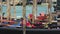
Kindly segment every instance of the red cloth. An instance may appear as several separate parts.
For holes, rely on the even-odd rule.
[[[2,20],[2,22],[7,22],[7,20]]]
[[[13,21],[9,21],[12,26],[15,22]]]
[[[30,19],[32,19],[33,15],[31,14],[29,14]]]
[[[28,15],[31,17],[34,15],[30,14]]]
[[[44,20],[45,19],[44,16],[38,16],[38,18],[37,16],[38,20]]]
[[[27,21],[26,26],[30,27],[28,26],[30,26],[32,25],[28,22]]]
[[[30,22],[27,22],[26,20],[26,25],[27,27],[31,26]],[[21,25],[22,23],[22,27],[24,25],[22,21]]]
[[[32,28],[35,28],[37,26],[33,25],[32,24]]]

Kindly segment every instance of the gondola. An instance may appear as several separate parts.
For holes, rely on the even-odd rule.
[[[60,34],[60,29],[50,29],[52,30],[46,29],[26,29],[26,34]],[[10,34],[8,33],[13,34],[18,34],[16,33],[21,34],[23,34],[23,28],[14,28],[4,27],[0,27],[0,33],[4,34],[2,33],[6,34]]]
[[[9,13],[7,14],[8,16],[7,18],[8,20],[6,22],[8,22],[9,24],[3,23],[4,20],[2,20],[2,18],[1,18],[1,24],[0,24],[0,33],[2,33],[3,34],[4,33],[4,34],[9,34],[10,33],[10,34],[60,34],[60,29],[58,28],[58,29],[49,29],[52,28],[52,26],[54,26],[54,28],[55,28],[55,26],[57,26],[57,24],[56,23],[48,24],[49,27],[48,27],[48,29],[45,29],[45,28],[39,28],[39,26],[42,26],[43,27],[42,24],[40,23],[40,25],[39,24],[34,24],[35,26],[38,26],[38,27],[31,28],[31,27],[26,27],[26,23],[25,23],[26,21],[25,20],[27,19],[25,17],[26,17],[26,0],[23,0],[23,5],[22,6],[23,6],[23,19],[24,19],[23,24],[24,24],[23,27],[22,26],[20,26],[20,23],[18,23],[18,25],[14,24],[13,25],[10,25],[10,24],[12,21],[10,21],[11,20],[11,15],[10,15],[11,13],[10,13],[10,9],[11,9],[10,5],[9,5],[9,0],[7,0],[8,3],[7,4],[8,4],[8,10],[7,10],[7,13]],[[36,15],[35,14],[37,10],[35,10],[37,6],[36,0],[32,0],[36,2],[33,3],[33,11],[32,11],[32,14],[34,15],[33,17],[32,23],[34,23],[34,16],[36,17]],[[51,13],[48,14],[50,15],[50,20],[49,23],[51,23]],[[14,13],[15,15],[14,15],[14,18],[16,16],[16,11],[14,11]],[[51,7],[50,5],[48,7],[49,10],[52,10],[50,9]],[[14,3],[14,9],[17,10],[15,9],[15,3]],[[10,18],[10,20],[9,19]],[[13,0],[14,1],[14,0]],[[35,10],[35,11],[34,10]],[[9,14],[9,15],[8,14]],[[1,17],[2,17],[2,16]],[[53,25],[52,24],[53,24]],[[52,25],[52,26],[51,26]],[[57,27],[56,28],[57,28]]]

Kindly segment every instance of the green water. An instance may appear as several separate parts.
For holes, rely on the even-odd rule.
[[[37,5],[37,15],[40,15],[38,14],[42,12],[47,13],[47,11],[48,7],[46,6]],[[22,6],[16,6],[16,16],[22,16]],[[26,16],[27,16],[32,13],[32,5],[27,5],[26,8]],[[7,14],[6,15],[7,7],[8,6],[2,6],[3,12],[5,12],[5,17]],[[11,13],[13,17],[14,10],[12,5],[11,7]],[[52,9],[51,12],[55,11],[54,10],[53,6],[51,9]]]

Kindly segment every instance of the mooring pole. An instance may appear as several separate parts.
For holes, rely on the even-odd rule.
[[[52,4],[52,0],[49,0],[48,8],[49,18],[49,23],[51,23],[52,19],[52,14],[51,16],[52,13],[51,12],[52,8],[51,10]]]
[[[13,4],[14,10],[14,18],[16,18],[16,11],[15,4],[16,6],[15,0],[13,0]]]
[[[0,20],[2,24],[2,16],[3,18],[2,13],[2,0],[0,0],[0,15],[1,19]]]
[[[7,0],[7,21],[10,21],[11,19],[11,14],[10,10],[11,8],[10,4],[10,0]]]
[[[22,11],[23,19],[24,19],[23,22],[23,34],[26,34],[26,0],[22,0],[23,2],[23,6],[22,4],[23,8],[23,13]]]
[[[32,23],[34,23],[34,21],[37,15],[37,0],[33,0],[33,8],[32,12],[33,16]]]

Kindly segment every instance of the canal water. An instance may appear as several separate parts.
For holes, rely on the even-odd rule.
[[[37,5],[37,15],[40,15],[38,14],[42,12],[47,13],[48,9],[48,6]],[[16,6],[16,14],[17,18],[18,16],[22,16],[22,6]],[[26,16],[27,16],[32,13],[32,5],[27,5],[26,8]],[[2,6],[2,10],[5,14],[6,17],[7,14],[7,6]],[[11,14],[13,17],[14,14],[14,10],[12,5],[11,7]],[[51,9],[52,9],[51,12],[55,11],[54,10],[53,6]]]

